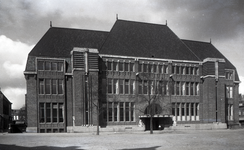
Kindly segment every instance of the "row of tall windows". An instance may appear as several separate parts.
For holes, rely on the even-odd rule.
[[[233,108],[233,104],[228,104],[227,117],[228,120],[233,120],[233,116],[234,112],[232,111],[234,111]]]
[[[121,71],[129,72],[133,72],[135,71],[134,64],[135,63],[130,62],[116,61],[118,62],[114,61],[110,62],[111,61],[107,61],[107,70],[112,71],[119,71],[123,72]]]
[[[167,65],[163,65],[159,64],[160,65],[153,64],[139,63],[138,70],[138,72],[151,73],[155,73],[168,74],[168,67]]]
[[[64,88],[63,83],[63,79],[39,79],[39,94],[63,94],[63,90]]]
[[[42,123],[55,123],[64,122],[64,104],[62,103],[39,103],[39,122]]]
[[[169,95],[169,82],[165,81],[166,82],[162,81],[148,80],[142,80],[138,81],[138,94],[158,94]]]
[[[173,120],[180,121],[198,121],[199,119],[199,103],[172,103],[172,110]]]
[[[189,75],[199,75],[199,68],[197,67],[183,66],[172,66],[172,74],[176,74]]]
[[[135,94],[135,80],[129,79],[114,79],[108,78],[107,80],[108,90],[107,88],[107,93],[112,94]]]
[[[173,95],[198,95],[200,94],[199,83],[197,82],[184,82],[177,81],[173,82],[172,96]]]
[[[63,71],[64,69],[64,63],[62,62],[53,62],[49,61],[39,60],[37,63],[37,69],[40,71],[45,71],[43,70],[48,71]]]
[[[229,98],[233,98],[233,87],[231,86],[226,86],[226,97]]]
[[[104,104],[103,105],[103,117],[105,121],[114,122],[120,122],[131,121],[129,122],[135,121],[135,104],[132,102],[109,102]]]

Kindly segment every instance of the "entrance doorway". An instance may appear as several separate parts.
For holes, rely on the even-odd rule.
[[[153,117],[152,123],[153,125],[153,130],[162,130],[166,127],[172,126],[173,125],[173,121],[171,117]],[[150,117],[144,117],[146,118],[141,118],[141,119],[145,126],[145,130],[150,130]]]

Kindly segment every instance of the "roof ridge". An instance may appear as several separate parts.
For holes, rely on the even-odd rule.
[[[61,27],[51,27],[50,29],[54,28],[59,29],[72,30],[76,30],[87,31],[100,32],[110,32],[108,31],[95,30],[91,29],[83,29],[75,28]]]
[[[166,24],[152,23],[140,21],[124,20],[122,19],[117,19],[116,23],[118,21],[124,21],[133,23],[137,23],[151,25],[155,25],[164,26],[168,26]]]
[[[200,43],[213,44],[210,42],[198,41],[194,40],[184,39],[180,39],[183,41],[196,42]]]

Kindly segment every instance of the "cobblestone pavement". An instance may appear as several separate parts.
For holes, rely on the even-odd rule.
[[[244,129],[239,129],[237,130],[209,130],[187,131],[166,131],[154,132],[154,134],[149,134],[149,132],[131,133],[121,133],[103,132],[99,135],[95,135],[95,133],[44,133],[40,134],[34,133],[24,133],[18,134],[0,133],[0,150],[57,150],[69,150],[84,149],[105,150],[109,149],[113,150],[115,149],[120,150],[124,149],[139,150],[178,150],[176,149],[185,150],[191,149],[210,150],[244,150]]]

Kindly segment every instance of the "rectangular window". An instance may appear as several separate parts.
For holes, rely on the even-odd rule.
[[[151,73],[152,73],[152,65],[150,64],[148,64],[148,72]]]
[[[149,90],[150,95],[151,94],[155,94],[154,87],[155,89],[154,84],[154,82],[153,81],[149,81],[149,87],[150,85]]]
[[[125,79],[125,94],[129,94],[129,79]]]
[[[194,82],[191,82],[190,87],[190,95],[194,95],[194,88],[195,90],[194,86]]]
[[[188,82],[186,82],[186,95],[190,95],[189,89],[190,83]]]
[[[153,64],[153,68],[152,68],[154,73],[158,72],[157,71],[157,65],[155,64]]]
[[[181,68],[181,74],[185,75],[183,74],[185,74],[185,67],[183,65]]]
[[[162,65],[158,65],[158,73],[163,73],[163,66]]]
[[[52,81],[52,94],[57,94],[57,81],[58,80],[54,79]]]
[[[164,85],[163,90],[164,88],[164,95],[169,95],[169,82],[167,82],[165,80],[163,87]]]
[[[119,71],[124,71],[123,67],[124,69],[124,63],[123,62],[119,62]]]
[[[135,94],[135,81],[134,80],[130,80],[130,94]]]
[[[51,63],[48,61],[46,61],[45,64],[45,70],[51,70]]]
[[[168,74],[168,66],[164,65],[164,73],[167,74]]]
[[[120,121],[124,121],[124,103],[121,102],[119,103],[120,107]]]
[[[181,111],[182,119],[185,115],[185,104],[183,103],[181,103]]]
[[[175,103],[172,103],[172,115],[175,116]]]
[[[118,71],[118,63],[117,62],[113,62],[113,71]]]
[[[229,87],[230,91],[230,95],[229,98],[233,98],[233,87]]]
[[[119,94],[119,86],[118,79],[114,79],[113,82],[114,80],[113,85],[113,93],[115,94]]]
[[[172,85],[171,94],[174,95],[176,94],[176,82],[172,81]]]
[[[148,94],[148,81],[146,81],[144,80],[143,90],[143,94]]]
[[[57,62],[52,62],[51,65],[51,70],[53,71],[57,71]]]
[[[190,106],[191,111],[190,109],[191,113],[192,118],[193,118],[195,114],[194,113],[194,103],[191,103]]]
[[[58,62],[58,66],[57,70],[60,71],[64,71],[64,66],[63,62]]]
[[[175,74],[175,68],[177,67],[173,66],[172,67],[172,74]]]
[[[133,72],[134,72],[134,63],[130,63],[130,71]]]
[[[108,93],[111,94],[112,94],[112,79],[108,79]]]
[[[194,68],[196,69],[196,75],[199,75],[199,68],[198,67]]]
[[[226,97],[229,98],[233,98],[233,87],[229,86],[226,86]]]
[[[118,105],[119,103],[118,102],[114,102],[114,121],[118,121]]]
[[[186,95],[185,90],[185,82],[181,83],[181,95]]]
[[[180,74],[180,66],[176,66],[176,74]]]
[[[45,82],[45,94],[51,94],[51,80],[50,79],[46,79]]]
[[[119,81],[119,88],[120,94],[124,94],[124,81],[125,80],[121,79]]]
[[[63,94],[63,81],[64,80],[60,79],[58,81],[58,94]]]
[[[129,118],[130,114],[130,111],[129,102],[125,102],[125,116],[126,120],[124,121],[131,121],[129,120],[130,116]]]
[[[50,103],[46,103],[46,122],[51,122],[51,104]]]
[[[127,63],[124,63],[126,73],[127,72],[129,71],[129,63],[125,62]]]
[[[186,70],[184,71],[186,71],[186,75],[189,75],[189,68],[190,67],[186,66]]]
[[[142,72],[142,64],[139,64],[138,67],[138,72]]]
[[[58,112],[58,107],[57,103],[53,103],[52,108],[52,120],[53,118],[52,122],[58,122],[57,118],[58,118],[57,114],[58,116],[57,110]]]
[[[142,94],[143,87],[141,79],[138,83],[138,94]]]
[[[196,83],[195,87],[196,89],[196,95],[200,95],[199,87],[199,83]]]
[[[180,103],[177,103],[176,109],[177,107],[176,115],[179,116],[180,116]]]
[[[40,123],[44,123],[45,121],[45,116],[44,112],[45,108],[44,107],[44,103],[40,103],[39,106],[40,110],[39,108],[39,112],[40,114],[39,115]]]
[[[134,115],[135,109],[135,105],[132,101],[131,106],[131,120],[129,121],[134,121],[134,120],[135,116],[134,118],[135,113]]]
[[[186,104],[186,116],[190,116],[190,103],[186,103],[185,106]]]
[[[39,79],[39,94],[44,94],[44,79]]]
[[[176,95],[180,95],[180,82],[176,82]]]
[[[148,69],[147,71],[148,67],[148,64],[143,64],[143,72],[148,72]]]
[[[193,75],[194,75],[194,67],[190,67],[190,74]]]
[[[38,67],[37,65],[38,70],[44,70],[44,61],[38,61]]]
[[[59,122],[63,122],[64,120],[64,107],[63,103],[59,103]]]
[[[107,64],[107,70],[111,71],[112,69],[112,63],[108,61]]]

